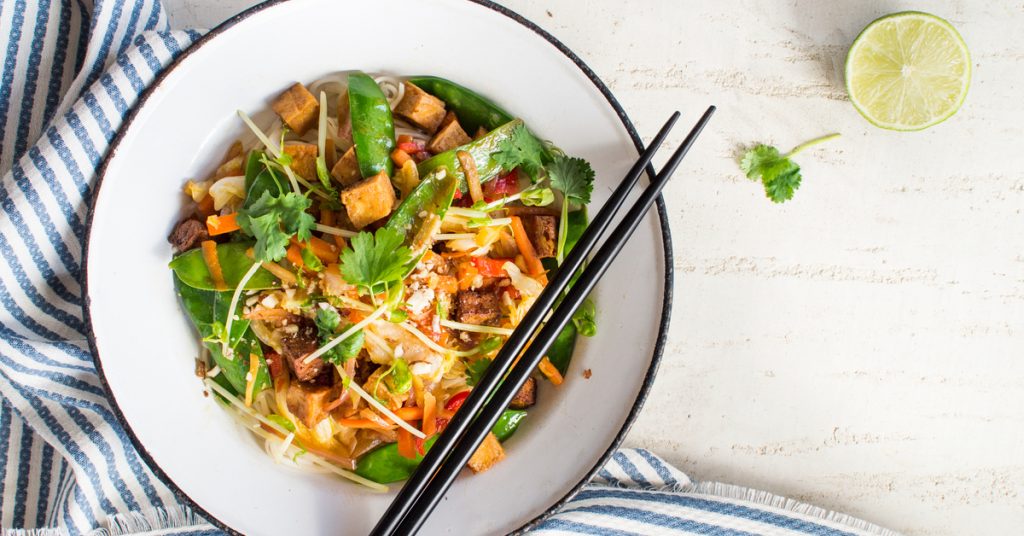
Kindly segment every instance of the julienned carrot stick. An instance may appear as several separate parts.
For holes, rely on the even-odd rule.
[[[406,430],[399,428],[397,431],[397,450],[399,455],[408,459],[416,459],[416,454],[415,443],[412,434]]]
[[[437,431],[436,420],[436,408],[437,410],[436,400],[432,393],[426,391],[423,395],[423,421],[421,429],[426,436],[431,436]]]
[[[538,369],[547,377],[550,382],[556,386],[560,385],[564,380],[561,374],[548,358],[546,355],[538,365]]]
[[[521,218],[517,216],[513,216],[511,226],[516,244],[523,258],[529,273],[533,276],[542,275],[545,271],[541,262],[523,226]]]
[[[304,268],[304,263],[302,258],[300,246],[296,243],[293,242],[288,248],[286,252],[286,258],[295,266],[300,269]]]
[[[216,290],[221,291],[226,291],[227,287],[219,260],[217,249],[217,242],[210,240],[206,240],[201,243],[202,254],[204,261],[207,266]]]
[[[309,243],[314,254],[324,262],[327,263],[337,262],[339,257],[337,246],[315,236],[311,236]]]

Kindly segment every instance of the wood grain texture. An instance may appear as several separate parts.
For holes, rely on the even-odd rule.
[[[761,488],[855,515],[915,536],[1018,533],[1024,522],[1024,165],[1021,94],[1024,83],[1024,3],[943,0],[918,4],[901,1],[592,1],[584,11],[574,1],[515,0],[507,4],[558,36],[608,82],[642,133],[650,137],[668,113],[677,108],[693,120],[711,102],[720,107],[715,120],[666,192],[675,246],[676,302],[666,358],[646,409],[628,437],[629,444],[653,449],[697,479],[722,481]],[[960,114],[921,133],[894,133],[873,128],[855,112],[844,93],[842,71],[846,49],[861,28],[877,16],[903,9],[924,9],[951,20],[969,44],[975,65],[972,89]],[[805,181],[790,204],[772,205],[759,186],[740,176],[735,160],[743,145],[764,141],[785,148],[835,130],[844,138],[800,155]],[[248,0],[166,0],[175,27],[210,26],[255,1]]]

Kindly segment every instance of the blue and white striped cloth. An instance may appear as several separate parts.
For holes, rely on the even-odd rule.
[[[0,0],[0,35],[9,36],[3,47],[3,69],[0,81],[0,211],[0,458],[0,526],[9,534],[220,534],[219,530],[184,506],[141,460],[111,411],[88,350],[82,312],[81,269],[86,214],[95,172],[111,140],[140,93],[173,58],[202,35],[194,31],[171,32],[159,0]],[[759,492],[713,483],[697,484],[647,451],[623,449],[573,501],[534,530],[539,534],[790,534],[843,535],[892,534],[874,525]]]

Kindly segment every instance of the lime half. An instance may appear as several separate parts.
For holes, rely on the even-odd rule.
[[[845,69],[847,88],[851,100],[856,108],[868,121],[882,128],[905,131],[920,130],[944,121],[959,109],[968,91],[971,73],[971,63],[967,46],[956,30],[946,21],[933,15],[919,12],[901,12],[882,17],[869,24],[855,40],[848,54]]]

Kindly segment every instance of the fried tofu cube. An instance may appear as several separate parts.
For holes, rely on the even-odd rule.
[[[309,180],[314,180],[317,178],[316,171],[316,161],[318,150],[316,145],[304,143],[295,143],[291,144],[286,144],[283,152],[292,158],[291,169],[298,175]]]
[[[439,125],[437,129],[443,129],[449,125],[453,122],[457,120],[456,114],[452,111],[448,111],[444,118]]]
[[[534,247],[538,256],[543,258],[548,257],[554,257],[557,249],[557,221],[554,216],[540,215],[526,215],[521,217],[526,233]]]
[[[326,414],[325,408],[332,398],[332,388],[325,386],[308,386],[297,383],[290,383],[286,393],[286,403],[289,409],[306,427],[313,428]]]
[[[396,198],[393,186],[386,172],[382,171],[373,177],[359,182],[347,188],[341,192],[341,201],[345,205],[349,219],[355,228],[360,229],[390,214],[396,202]]]
[[[404,96],[395,109],[396,114],[406,119],[418,127],[423,129],[429,133],[435,132],[445,116],[445,103],[440,99],[427,93],[412,83],[404,82],[405,90]]]
[[[487,470],[505,457],[503,448],[497,438],[493,433],[488,433],[485,439],[470,459],[467,465],[476,473],[479,473]]]
[[[318,121],[319,107],[317,100],[301,83],[296,83],[278,97],[272,104],[273,109],[290,129],[300,135],[304,135],[308,129],[316,125]]]
[[[453,120],[447,125],[441,128],[431,139],[425,148],[432,153],[438,154],[469,143],[471,139],[462,128],[457,120]]]
[[[509,406],[514,409],[525,409],[534,405],[536,401],[536,382],[535,378],[531,377],[523,385],[512,400]]]
[[[478,292],[470,290],[459,291],[456,297],[457,317],[459,322],[468,324],[481,325],[495,325],[501,317],[501,301],[495,292]]]
[[[333,178],[344,186],[351,186],[362,179],[358,164],[357,157],[353,146],[349,148],[339,160],[335,164],[331,170],[331,174]]]

